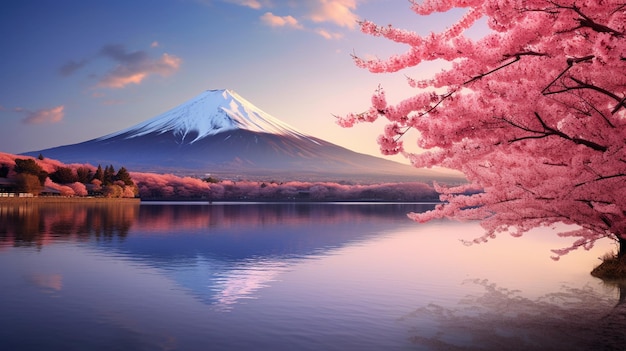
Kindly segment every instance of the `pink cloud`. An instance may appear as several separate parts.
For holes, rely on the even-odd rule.
[[[64,117],[64,106],[60,105],[52,108],[46,109],[42,109],[35,111],[28,111],[21,108],[16,108],[15,111],[21,112],[25,112],[26,116],[22,120],[23,123],[30,124],[59,123]]]
[[[324,29],[320,28],[319,28],[315,30],[315,32],[326,39],[332,40],[335,39],[341,39],[343,36],[343,34],[330,32]]]
[[[303,29],[302,25],[298,22],[299,21],[290,15],[286,16],[277,16],[270,12],[266,12],[265,14],[261,16],[261,21],[265,24],[271,27],[289,27],[299,29]]]
[[[99,80],[95,87],[117,89],[126,87],[131,84],[141,84],[148,76],[155,75],[168,76],[176,72],[179,68],[182,61],[179,57],[165,53],[159,57],[155,58],[151,57],[148,52],[142,50],[132,51],[127,51],[124,45],[120,44],[109,44],[103,46],[97,54],[90,58],[85,58],[77,61],[73,60],[69,61],[60,68],[60,73],[64,76],[68,76],[88,65],[98,58],[107,58],[115,61],[115,66],[103,75]],[[155,41],[150,44],[151,48],[156,48],[160,46],[159,42]]]
[[[356,27],[358,18],[356,14],[353,11],[357,8],[356,0],[318,0],[316,1],[310,2],[310,12],[307,18],[316,23],[326,22],[330,22],[343,27],[352,28]]]
[[[179,68],[182,60],[176,56],[165,53],[159,59],[150,59],[142,52],[138,52],[127,54],[123,52],[112,52],[107,54],[118,61],[119,63],[114,69],[106,74],[100,81],[97,86],[116,89],[123,88],[131,84],[139,84],[150,75],[155,75],[168,76],[176,72]]]

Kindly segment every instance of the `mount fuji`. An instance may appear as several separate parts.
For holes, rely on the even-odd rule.
[[[301,132],[261,110],[231,90],[208,90],[188,101],[162,114],[126,129],[84,142],[24,153],[33,156],[41,155],[68,163],[85,163],[122,166],[134,171],[203,176],[209,174],[227,178],[293,180],[338,180],[363,182],[392,181],[429,181],[435,179],[442,181],[454,178],[431,170],[419,170],[407,165],[355,152]]]

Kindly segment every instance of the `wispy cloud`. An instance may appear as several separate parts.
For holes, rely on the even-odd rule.
[[[331,32],[321,28],[317,28],[315,31],[316,33],[325,38],[331,40],[335,39],[339,39],[343,38],[343,34],[334,32]]]
[[[171,75],[179,69],[182,60],[176,56],[165,53],[159,58],[153,59],[144,51],[127,52],[124,46],[118,44],[116,45],[107,45],[103,47],[100,53],[101,55],[112,59],[117,62],[117,66],[106,74],[98,83],[98,87],[115,88],[123,88],[130,84],[139,84],[146,78],[151,75],[157,74],[163,76]]]
[[[69,61],[59,68],[59,71],[62,76],[68,76],[72,74],[86,65],[89,61],[90,60],[84,59],[77,61],[71,60]]]
[[[25,118],[22,118],[22,122],[26,124],[38,124],[57,123],[63,120],[64,116],[64,104],[59,106],[54,107],[47,109],[43,109],[32,111],[22,108],[15,108],[14,111],[25,114]]]
[[[265,24],[272,27],[289,27],[298,29],[302,29],[304,27],[294,17],[289,15],[287,16],[277,16],[270,12],[266,12],[265,14],[261,16],[261,21]]]
[[[268,1],[249,0],[227,0],[227,2],[247,7],[258,10],[264,7],[264,2],[267,6]]]
[[[94,59],[71,60],[60,67],[59,71],[64,76],[68,76],[87,65],[96,58],[107,58],[112,60],[116,63],[115,67],[106,72],[98,81],[95,87],[117,89],[126,87],[131,84],[139,84],[151,75],[169,76],[178,70],[182,61],[179,57],[165,53],[156,58],[152,58],[148,52],[140,50],[134,51],[128,51],[124,45],[120,44],[110,44],[102,47],[96,55]],[[155,40],[151,45],[152,48],[158,47],[159,43]]]

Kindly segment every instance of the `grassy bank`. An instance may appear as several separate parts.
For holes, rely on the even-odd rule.
[[[626,256],[619,257],[616,255],[611,254],[607,254],[602,259],[602,263],[598,266],[592,270],[591,275],[595,277],[606,281],[617,280],[624,280],[626,277]]]

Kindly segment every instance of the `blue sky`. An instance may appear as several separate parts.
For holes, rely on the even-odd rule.
[[[345,130],[335,124],[334,116],[368,109],[370,96],[380,83],[386,88],[391,101],[410,96],[411,90],[405,83],[404,74],[414,77],[431,74],[441,68],[433,64],[392,75],[375,75],[354,66],[350,55],[386,57],[405,50],[403,46],[361,34],[355,20],[365,19],[426,33],[445,29],[461,12],[424,19],[414,14],[405,0],[123,0],[93,1],[77,0],[2,1],[0,14],[0,152],[17,153],[80,142],[120,130],[155,116],[209,89],[231,89],[268,113],[290,124],[302,132],[325,139],[359,152],[379,155],[376,138],[382,125],[363,125]]]

